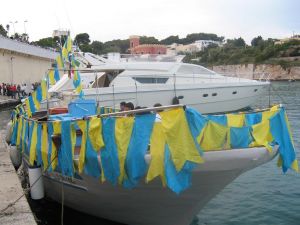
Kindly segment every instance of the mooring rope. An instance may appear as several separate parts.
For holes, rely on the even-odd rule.
[[[45,173],[42,173],[38,178],[32,185],[32,186],[24,190],[23,194],[19,196],[16,200],[8,204],[7,206],[0,210],[0,218],[1,218],[7,215],[7,213],[5,213],[6,210],[12,207],[23,197],[27,194],[29,193],[29,192],[35,185],[40,179],[43,175]],[[54,161],[57,157],[57,153],[56,155],[52,160],[48,166],[46,167],[45,171],[47,171],[50,167]]]

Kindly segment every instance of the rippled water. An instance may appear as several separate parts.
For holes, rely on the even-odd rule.
[[[300,224],[300,175],[292,171],[288,171],[285,175],[276,165],[276,159],[264,165],[250,171],[242,175],[229,185],[202,210],[198,215],[199,225],[252,225],[265,225],[269,224],[276,225],[296,225]],[[300,82],[272,82],[271,103],[281,102],[285,102],[285,106],[287,110],[293,133],[295,146],[297,152],[298,160],[300,159]],[[263,106],[267,106],[269,102],[268,96],[259,101],[256,105]]]
[[[198,222],[194,222],[193,225],[268,225],[296,225],[300,224],[300,175],[290,171],[285,175],[276,165],[276,159],[266,164],[248,172],[242,175],[229,185],[202,210],[198,215]],[[294,137],[295,146],[298,154],[298,161],[300,158],[300,82],[272,82],[271,103],[284,102],[286,107]],[[51,225],[60,224],[60,204],[53,202],[43,200],[36,202],[31,202],[39,224],[47,224]],[[79,212],[66,208],[65,211],[65,225],[78,224],[85,224],[118,225],[117,223],[104,220],[89,216]],[[0,127],[2,129],[9,117],[9,112],[0,112]],[[256,105],[261,107],[268,106],[269,98],[266,97],[261,99]]]

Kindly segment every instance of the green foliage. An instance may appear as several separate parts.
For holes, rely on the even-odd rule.
[[[209,33],[191,33],[193,34],[189,34],[185,37],[187,38],[182,39],[182,44],[189,44],[195,42],[197,40],[211,40],[223,42],[224,38],[223,36],[219,37],[215,34]]]
[[[227,39],[227,40],[226,46],[233,48],[231,47],[237,47],[237,48],[241,47],[245,47],[246,45],[246,44],[243,38],[239,37],[241,38],[235,39]]]
[[[251,42],[251,46],[258,46],[263,40],[264,39],[260,36],[253,38]]]
[[[99,54],[98,55],[102,54],[102,51],[104,47],[103,43],[98,41],[93,41],[91,45],[92,50],[91,52],[95,54]]]
[[[93,50],[91,46],[92,45],[86,44],[81,44],[80,46],[80,50],[83,52],[92,52]]]
[[[141,36],[140,39],[140,44],[160,44],[159,40],[154,37]]]
[[[175,36],[170,36],[166,38],[161,40],[160,43],[166,45],[170,45],[174,43],[181,43],[181,38],[180,40],[178,35]]]
[[[7,37],[7,32],[4,27],[0,24],[0,35],[1,35],[5,37]]]
[[[53,37],[46,37],[48,38],[44,38],[32,43],[42,47],[47,47],[59,49],[60,43],[59,38],[57,37],[51,38]]]
[[[294,65],[299,64],[299,62],[289,62],[283,58],[286,57],[300,56],[300,41],[295,41],[295,40],[285,43],[281,45],[275,45],[273,39],[269,39],[265,40],[259,37],[252,39],[252,46],[247,46],[242,38],[235,39],[226,41],[228,42],[223,47],[209,47],[196,54],[199,59],[198,63],[207,66],[218,65],[237,64],[241,64],[256,63],[254,64],[267,63],[278,64],[285,68]],[[191,60],[188,62],[195,62]],[[278,60],[279,56],[281,60]]]
[[[79,33],[81,34],[77,34],[75,38],[76,39],[74,39],[78,46],[85,45],[89,44],[90,43],[89,34],[85,33]]]

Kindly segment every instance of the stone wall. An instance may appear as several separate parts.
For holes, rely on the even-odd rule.
[[[230,76],[239,77],[243,78],[256,79],[257,80],[262,78],[266,79],[268,76],[270,80],[289,80],[291,79],[300,80],[300,67],[293,67],[286,69],[284,69],[279,65],[259,64],[261,65],[247,64],[242,64],[238,65],[229,65],[213,66],[211,69],[216,72],[222,74]]]

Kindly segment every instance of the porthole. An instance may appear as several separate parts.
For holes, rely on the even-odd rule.
[[[217,96],[217,93],[213,93],[212,96]]]
[[[233,91],[235,92],[232,92],[232,94],[237,94],[237,91]]]
[[[208,97],[208,94],[203,94],[203,97]]]
[[[257,92],[258,90],[259,89],[254,89],[254,92]]]

